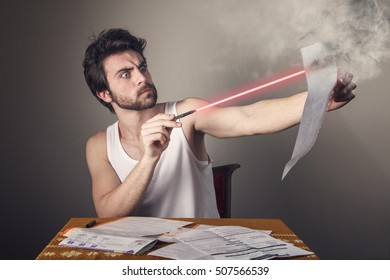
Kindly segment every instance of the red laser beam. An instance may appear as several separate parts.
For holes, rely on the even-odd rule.
[[[224,103],[242,96],[252,93],[271,86],[282,82],[293,78],[305,73],[305,72],[306,71],[302,70],[292,74],[272,81],[261,85],[242,92],[240,92],[234,95],[214,102],[204,106],[197,109],[196,110],[197,112],[217,105]]]
[[[286,81],[303,74],[305,73],[305,70],[301,70],[288,75],[282,77],[266,83],[238,93],[228,97],[211,103],[197,109],[186,112],[175,117],[175,121],[176,120],[189,115],[196,112],[224,103],[251,93],[259,91],[266,88],[280,83],[284,81]]]

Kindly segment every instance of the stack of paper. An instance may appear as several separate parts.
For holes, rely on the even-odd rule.
[[[60,245],[88,249],[100,250],[133,254],[139,254],[147,251],[152,248],[157,241],[156,239],[141,237],[126,237],[111,235],[104,234],[95,232],[91,229],[77,228],[73,228],[65,233],[66,239],[61,241]]]
[[[253,259],[266,259],[308,255],[314,253],[298,248],[293,245],[274,238],[269,235],[269,232],[265,232],[244,227],[236,226],[220,226],[216,227],[209,227],[202,229],[190,229],[176,232],[174,238],[177,242],[175,244],[164,247],[150,253],[151,255],[175,259],[212,259],[216,260],[227,259],[236,260],[240,259],[244,260]]]
[[[132,254],[140,254],[152,248],[158,240],[155,238],[174,229],[182,227],[191,223],[192,222],[177,221],[155,218],[133,217],[127,217],[113,222],[105,223],[89,229],[85,228],[73,228],[64,232],[64,234],[67,238],[60,242],[60,245],[88,249],[120,252]]]
[[[62,241],[60,245],[99,250],[112,251],[133,254],[139,254],[150,250],[158,240],[173,243],[148,254],[151,255],[173,259],[187,260],[204,259],[212,259],[216,260],[227,259],[237,260],[260,259],[266,259],[308,255],[313,253],[269,236],[271,231],[261,231],[239,226],[213,226],[201,225],[193,229],[184,227],[192,222],[179,221],[146,217],[129,217],[103,224],[90,229],[84,228],[74,228],[67,230],[64,234],[67,238]]]

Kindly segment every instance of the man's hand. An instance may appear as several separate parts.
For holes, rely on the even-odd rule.
[[[337,82],[334,88],[333,89],[333,93],[327,107],[327,111],[331,111],[340,108],[345,105],[352,100],[355,96],[354,90],[357,86],[355,82],[353,82],[353,74],[348,72],[342,72],[340,69],[338,72],[338,77]]]
[[[142,127],[141,133],[143,141],[144,147],[144,155],[152,159],[159,159],[163,151],[168,147],[170,139],[170,135],[173,128],[182,127],[180,122],[173,121],[175,115],[158,114],[152,118],[147,121]]]

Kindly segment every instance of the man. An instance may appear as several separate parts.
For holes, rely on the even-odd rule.
[[[117,217],[130,215],[168,217],[218,217],[214,191],[211,165],[205,145],[205,134],[221,138],[273,133],[286,129],[299,123],[302,113],[307,93],[301,93],[285,98],[260,101],[251,105],[208,109],[175,121],[174,116],[204,106],[209,102],[196,98],[187,98],[177,102],[157,103],[157,93],[143,53],[146,44],[145,40],[131,35],[128,31],[120,29],[110,29],[101,33],[87,49],[83,64],[85,78],[94,96],[104,105],[117,115],[118,121],[103,131],[97,133],[88,140],[86,148],[87,161],[92,180],[93,199],[98,216],[105,217]],[[353,91],[356,87],[351,74],[344,74],[337,83],[327,109],[329,111],[342,107],[355,96]]]

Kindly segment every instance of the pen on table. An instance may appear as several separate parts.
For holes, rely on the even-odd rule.
[[[97,224],[96,220],[92,220],[92,221],[86,224],[85,226],[86,228],[90,228],[96,225]]]

